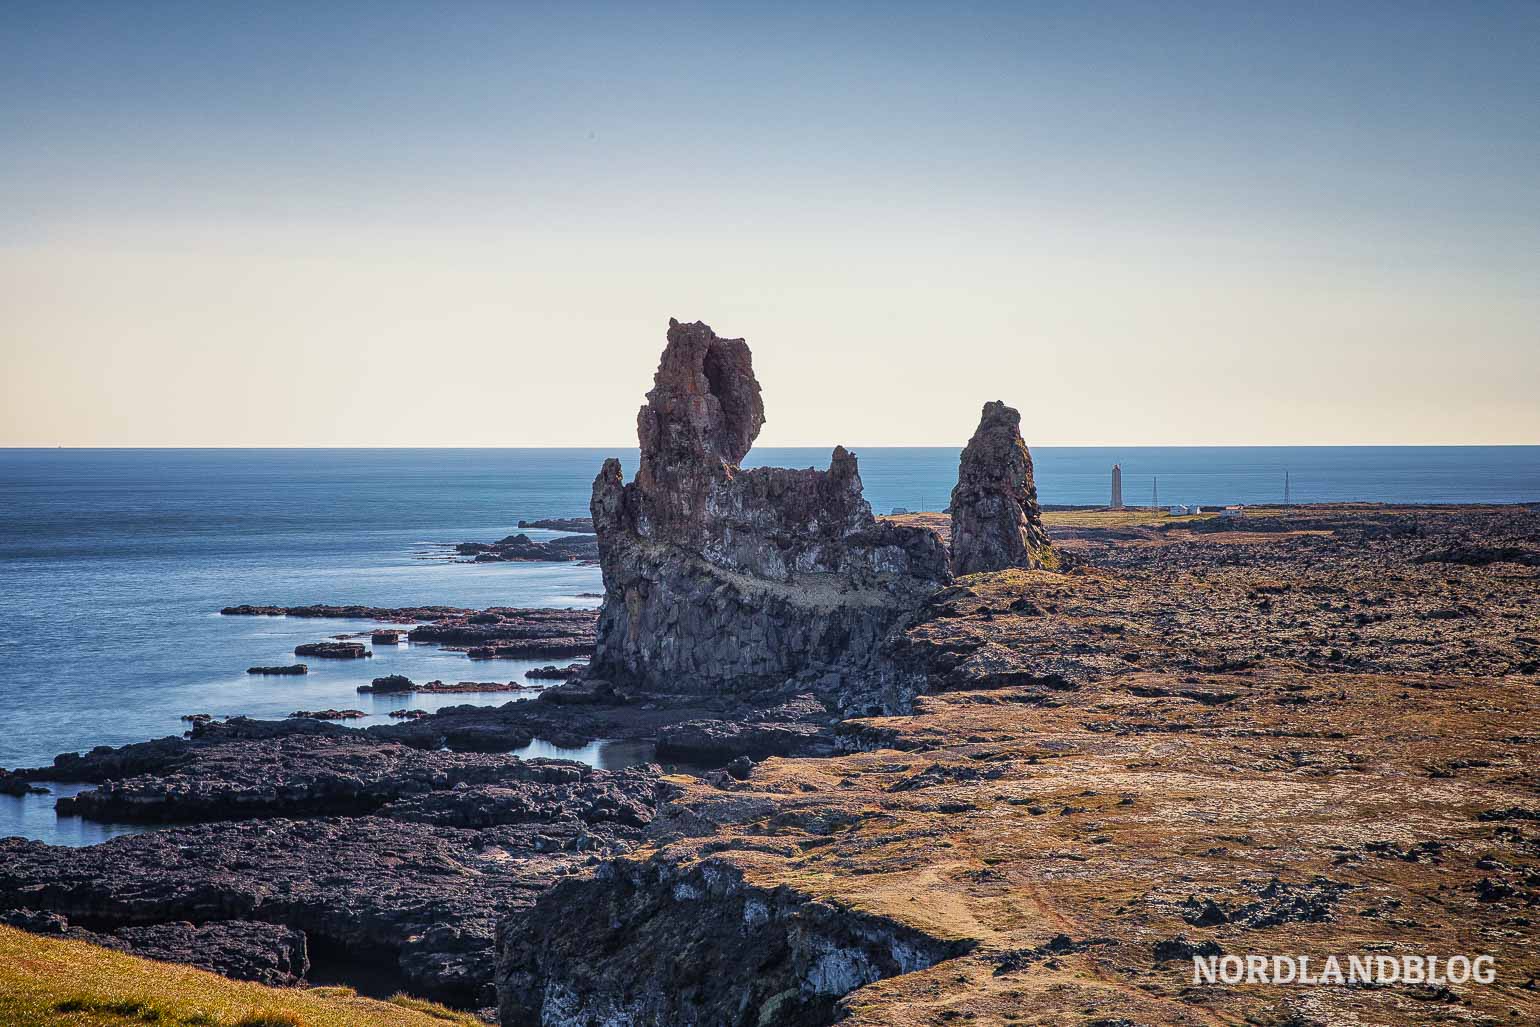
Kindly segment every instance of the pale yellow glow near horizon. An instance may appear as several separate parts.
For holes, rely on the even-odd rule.
[[[78,4],[0,3],[0,446],[633,446],[635,412],[650,384],[669,317],[701,321],[752,346],[769,416],[760,444],[960,444],[989,399],[1019,407],[1030,444],[1540,444],[1540,119],[1540,5],[1335,5],[968,4],[962,5]]]
[[[500,445],[634,445],[634,413],[650,383],[669,317],[706,320],[721,334],[749,339],[769,414],[760,444],[958,444],[972,432],[981,402],[998,397],[1019,408],[1030,444],[1530,444],[1540,441],[1539,371],[1532,308],[1473,278],[1319,264],[1309,253],[1259,252],[1255,242],[1062,233],[948,233],[940,226],[908,240],[835,236],[821,242],[708,240],[375,230],[347,239],[242,226],[221,233],[154,230],[104,237],[87,232],[0,250],[0,312],[5,368],[0,444],[29,446]]]

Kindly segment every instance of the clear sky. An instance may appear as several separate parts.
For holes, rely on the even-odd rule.
[[[749,339],[766,395],[768,443],[960,443],[987,399],[1019,406],[1028,443],[1540,443],[1540,2],[732,4],[296,3],[4,0],[0,24],[0,445],[628,444],[671,315]]]

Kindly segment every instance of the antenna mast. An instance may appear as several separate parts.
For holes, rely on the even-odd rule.
[[[1289,472],[1286,468],[1285,474],[1284,493],[1284,506],[1288,508],[1291,504],[1290,485],[1290,479]]]

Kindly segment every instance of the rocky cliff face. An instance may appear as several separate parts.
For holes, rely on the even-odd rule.
[[[952,570],[959,575],[1017,567],[1038,569],[1057,566],[1038,504],[1030,454],[1020,434],[1020,413],[997,400],[984,405],[980,424],[961,456],[958,481],[951,495],[952,525]]]
[[[500,1015],[503,1027],[587,1027],[591,1025],[729,1024],[822,1027],[843,1018],[839,1000],[854,989],[894,975],[915,972],[967,951],[972,945],[934,937],[890,918],[867,916],[850,908],[822,902],[793,888],[756,886],[732,860],[659,857],[647,860],[608,860],[593,875],[567,878],[501,926],[498,967]]]
[[[267,983],[295,984],[312,968],[323,978],[380,982],[471,1009],[493,1004],[494,925],[597,855],[624,852],[639,840],[661,797],[655,766],[608,772],[569,762],[412,749],[332,726],[318,731],[269,721],[269,737],[241,738],[252,721],[165,746],[149,743],[81,758],[81,772],[108,781],[60,804],[60,814],[149,823],[205,822],[116,837],[91,847],[60,847],[18,838],[0,839],[0,922],[89,941]]]
[[[946,550],[931,531],[877,522],[863,496],[855,455],[838,446],[827,470],[739,467],[766,418],[748,347],[742,340],[721,339],[705,324],[671,323],[654,386],[639,414],[640,465],[635,480],[625,485],[619,462],[608,460],[595,481],[591,506],[606,588],[593,667],[594,675],[663,691],[743,691],[775,686],[792,679],[837,688],[840,675],[861,663],[893,626],[950,577]]]

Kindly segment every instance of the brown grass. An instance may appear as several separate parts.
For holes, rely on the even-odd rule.
[[[480,1021],[434,1004],[402,996],[387,1002],[363,998],[347,988],[286,989],[233,980],[190,967],[147,960],[80,942],[42,937],[0,925],[0,1024],[10,1027],[122,1027],[152,1023],[161,1027],[444,1027],[445,1023],[470,1027]]]

